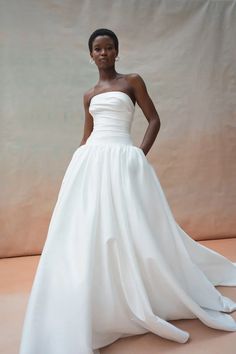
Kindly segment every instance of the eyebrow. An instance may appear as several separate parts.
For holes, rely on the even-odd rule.
[[[95,44],[94,46],[93,44],[93,48],[100,47],[100,45],[99,44]],[[114,44],[110,43],[112,44],[107,44],[104,46],[114,46]]]
[[[106,44],[110,45],[114,45],[113,41],[109,42]],[[96,45],[100,45],[98,44],[94,44],[94,46]]]

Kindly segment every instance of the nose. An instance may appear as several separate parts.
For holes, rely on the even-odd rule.
[[[106,49],[104,47],[102,50],[101,48],[101,53],[102,55],[106,54]]]

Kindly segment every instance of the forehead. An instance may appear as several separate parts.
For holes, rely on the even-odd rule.
[[[106,35],[100,35],[96,37],[93,42],[93,46],[96,45],[104,45],[109,44],[114,45],[113,39],[110,36]]]

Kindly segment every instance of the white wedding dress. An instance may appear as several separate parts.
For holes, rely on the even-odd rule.
[[[130,133],[135,107],[131,99],[126,93],[119,91],[111,91],[98,94],[92,98],[89,109],[94,119],[94,130],[85,144],[78,147],[74,153],[64,176],[49,227],[48,234],[38,266],[31,291],[25,316],[20,349],[20,354],[98,354],[100,348],[109,344],[121,337],[152,332],[164,338],[184,344],[189,339],[189,333],[171,324],[168,320],[199,318],[205,325],[219,330],[236,331],[236,323],[231,315],[224,313],[236,310],[236,303],[224,296],[214,287],[215,285],[236,286],[236,264],[214,251],[201,245],[188,236],[175,221],[154,169],[141,149],[133,145]]]

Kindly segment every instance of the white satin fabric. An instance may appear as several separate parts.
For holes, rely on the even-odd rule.
[[[236,331],[236,323],[232,317],[224,312],[230,312],[236,309],[236,303],[221,294],[213,285],[236,286],[236,265],[221,255],[197,243],[185,233],[175,221],[156,174],[142,150],[133,144],[130,133],[135,108],[130,97],[122,91],[110,91],[96,95],[92,98],[89,109],[94,119],[94,129],[87,142],[76,150],[64,176],[49,228],[47,237],[34,280],[26,312],[21,343],[20,354],[99,354],[99,349],[121,337],[144,333],[150,331],[164,338],[185,344],[190,334],[171,324],[167,320],[198,318],[206,325],[219,330]]]

